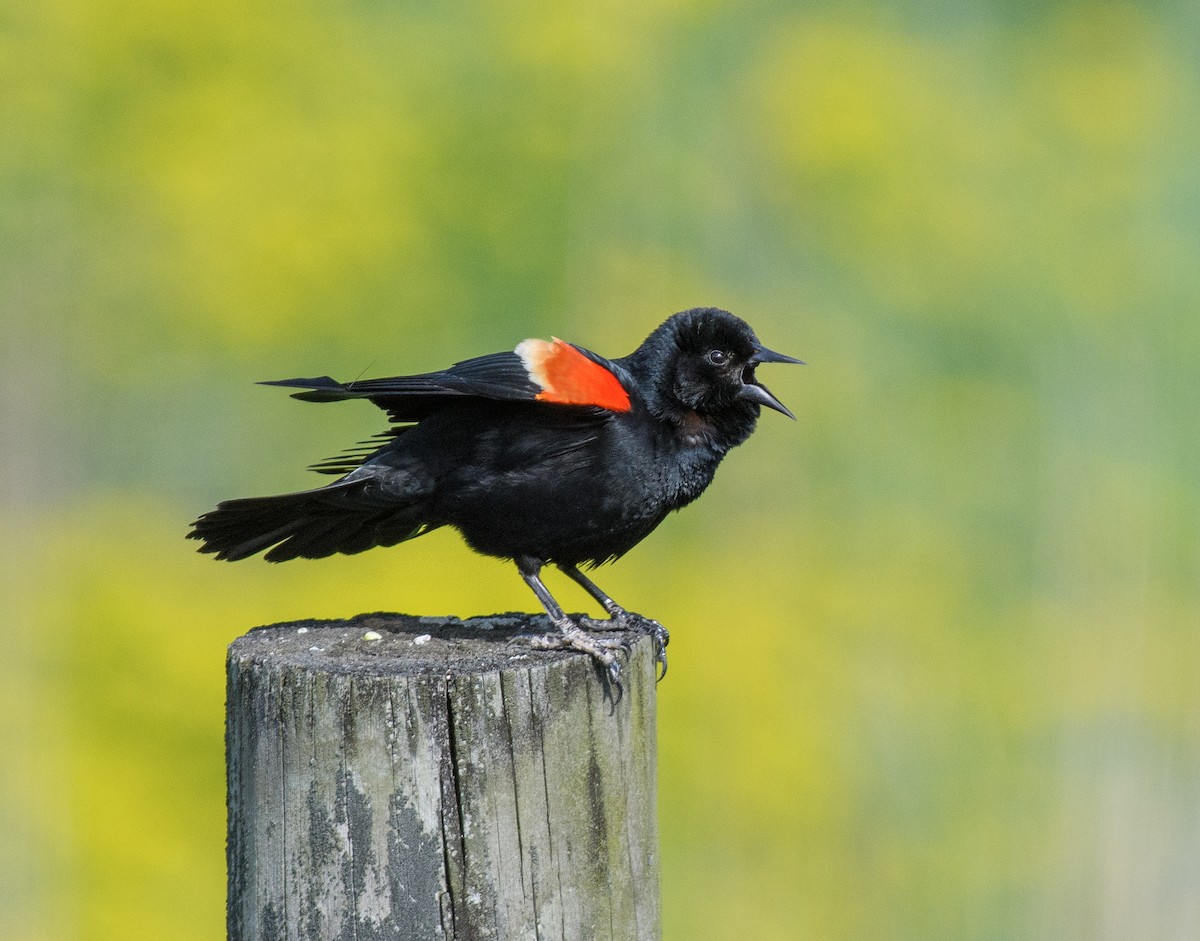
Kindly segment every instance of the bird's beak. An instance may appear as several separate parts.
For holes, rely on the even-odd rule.
[[[787,363],[805,365],[804,361],[765,348],[760,346],[755,352],[750,360],[752,364],[769,363]]]
[[[755,380],[744,383],[738,397],[775,410],[795,420],[793,413],[785,406],[764,386]],[[750,366],[756,366],[763,363],[787,363],[804,365],[804,361],[759,346],[750,360]]]
[[[756,382],[751,382],[743,385],[738,395],[739,398],[773,409],[795,420],[795,416],[764,386]]]

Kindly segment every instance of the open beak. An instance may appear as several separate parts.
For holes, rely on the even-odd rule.
[[[785,406],[764,386],[756,380],[749,380],[743,386],[737,397],[775,410],[795,420],[793,413]],[[759,347],[749,361],[752,367],[763,363],[787,363],[804,365],[803,361],[765,348]]]
[[[795,416],[764,386],[756,382],[744,384],[738,395],[739,398],[773,409],[795,420]]]

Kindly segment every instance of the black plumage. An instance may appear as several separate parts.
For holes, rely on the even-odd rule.
[[[554,563],[588,590],[610,612],[612,628],[649,624],[665,639],[662,629],[621,609],[578,570],[580,565],[597,565],[620,557],[653,530],[668,513],[690,503],[706,488],[725,454],[752,434],[762,405],[790,414],[757,380],[754,370],[764,362],[800,362],[765,349],[747,324],[726,311],[702,307],[671,316],[631,355],[610,361],[570,344],[526,341],[514,351],[467,360],[440,372],[342,384],[326,377],[266,383],[300,389],[293,397],[320,402],[365,397],[385,411],[397,428],[313,469],[345,475],[324,488],[283,495],[226,501],[196,519],[189,534],[219,559],[238,560],[264,551],[268,561],[323,557],[397,544],[444,525],[456,527],[475,551],[513,560],[560,630],[539,645],[584,649],[618,674],[613,642],[591,636],[565,615],[539,579],[541,565]]]

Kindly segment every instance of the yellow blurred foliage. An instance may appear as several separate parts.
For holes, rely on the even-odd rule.
[[[536,607],[511,566],[474,556],[448,531],[390,550],[314,563],[217,565],[182,539],[188,521],[218,499],[314,484],[300,468],[385,427],[371,408],[302,406],[250,382],[293,375],[414,373],[552,333],[614,356],[628,352],[672,310],[717,303],[747,317],[767,344],[813,363],[766,379],[800,421],[768,415],[703,498],[597,579],[620,600],[672,629],[671,673],[659,690],[663,899],[667,939],[1193,938],[1199,930],[1200,782],[1200,450],[1196,444],[1200,286],[1200,86],[1187,5],[1080,4],[961,6],[686,2],[300,6],[52,0],[7,11],[0,22],[0,444],[0,593],[7,668],[0,697],[0,939],[212,938],[222,933],[224,808],[222,717],[224,645],[255,624],[383,610],[465,615]],[[572,584],[551,583],[569,609],[585,604]]]

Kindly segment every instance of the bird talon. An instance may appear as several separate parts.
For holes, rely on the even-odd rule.
[[[655,621],[651,621],[652,628],[650,632],[655,646],[655,662],[662,667],[657,679],[660,683],[667,673],[668,666],[666,648],[670,639],[669,633],[662,625]]]
[[[591,636],[572,621],[566,620],[558,624],[559,631],[542,635],[518,635],[513,639],[526,641],[535,650],[572,650],[586,654],[602,669],[616,688],[618,703],[623,695],[622,668],[618,653],[626,649],[624,641],[613,638]]]
[[[609,682],[616,689],[616,695],[613,701],[613,705],[619,704],[623,697],[624,689],[621,672],[621,666],[619,662],[615,659],[607,665],[606,671]]]
[[[660,666],[662,671],[658,673],[656,682],[661,682],[667,672],[667,661],[666,648],[669,643],[670,637],[669,633],[663,625],[657,621],[636,613],[618,609],[613,616],[613,620],[620,623],[623,630],[634,631],[649,635],[652,639],[654,644],[654,658],[656,665]]]
[[[625,635],[619,642],[621,649],[630,655],[636,639],[628,635],[636,633],[650,636],[654,644],[654,659],[657,674],[656,682],[661,682],[665,676],[668,668],[665,648],[669,645],[670,636],[668,631],[660,622],[613,605],[611,609],[611,618],[606,622],[587,618],[581,619],[580,624],[591,631],[610,630],[622,631]]]

